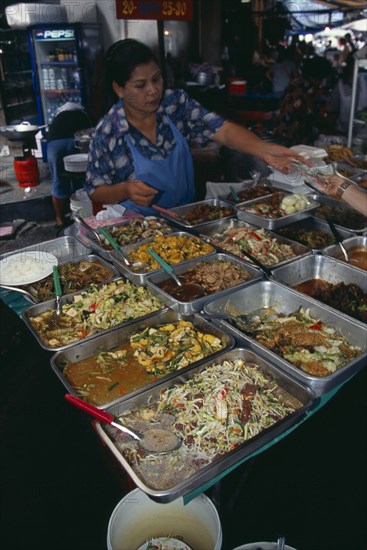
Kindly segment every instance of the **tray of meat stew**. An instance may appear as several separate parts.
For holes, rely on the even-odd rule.
[[[154,290],[137,285],[122,277],[109,282],[97,285],[92,285],[87,289],[62,296],[60,302],[62,310],[60,314],[56,314],[56,300],[51,300],[33,305],[23,311],[23,319],[30,330],[43,348],[53,351],[61,350],[85,340],[89,340],[99,334],[111,330],[140,318],[145,318],[154,313],[165,308],[159,297],[155,295]]]
[[[162,216],[180,226],[184,229],[193,229],[202,226],[206,224],[220,219],[224,219],[236,216],[236,210],[228,202],[213,198],[172,208],[166,212],[162,212]]]
[[[250,262],[246,255],[241,250],[245,249],[261,262],[269,267],[277,265],[281,265],[294,259],[306,255],[311,254],[311,248],[304,245],[278,235],[268,230],[251,225],[243,221],[235,219],[223,220],[209,225],[201,230],[200,236],[204,239],[206,238],[215,245],[218,250],[233,255],[242,259],[247,262]]]
[[[294,241],[309,247],[314,251],[319,251],[328,246],[335,244],[335,238],[327,222],[312,216],[303,220],[293,223],[278,229],[275,232],[276,234]],[[347,231],[343,229],[339,229],[339,233],[344,240],[354,235],[351,231]]]
[[[197,315],[184,316],[170,309],[152,315],[147,319],[137,321],[126,326],[96,337],[90,341],[81,343],[53,355],[51,362],[51,366],[69,392],[100,408],[105,408],[115,402],[137,393],[147,387],[151,387],[157,382],[173,375],[233,347],[234,343],[233,337],[218,327]]]
[[[329,257],[318,254],[314,254],[303,258],[296,259],[290,264],[273,269],[273,274],[276,280],[323,303],[360,322],[367,323],[367,279],[362,270],[355,268],[348,264]]]
[[[214,246],[205,242],[197,236],[187,232],[179,231],[168,235],[158,236],[153,239],[147,239],[126,247],[123,247],[122,250],[130,263],[130,265],[126,265],[125,261],[118,256],[115,252],[111,253],[111,258],[113,263],[118,270],[132,281],[138,284],[145,284],[148,275],[162,269],[156,261],[149,253],[146,249],[151,248],[169,264],[176,265],[189,261],[195,258],[202,257],[215,253]]]
[[[98,435],[111,451],[118,465],[126,471],[136,485],[154,500],[163,503],[191,493],[230,469],[234,468],[250,455],[284,434],[304,417],[314,404],[314,397],[312,392],[273,364],[248,349],[235,348],[154,386],[155,388],[144,390],[134,397],[115,404],[106,410],[122,421],[142,431],[154,427],[171,430],[183,439],[179,450],[163,455],[155,455],[144,452],[129,438],[116,429],[93,422]]]
[[[307,296],[276,282],[270,281],[259,281],[248,287],[234,292],[226,297],[208,302],[204,307],[204,314],[218,316],[225,315],[226,319],[215,321],[228,330],[242,343],[264,356],[297,379],[311,388],[316,395],[321,395],[336,387],[362,368],[366,364],[367,350],[367,331],[365,326],[361,323],[341,315],[336,311]]]
[[[238,219],[248,222],[257,226],[273,230],[288,224],[311,216],[319,205],[316,199],[307,195],[278,191],[268,196],[236,204]]]
[[[324,220],[328,217],[337,227],[359,234],[364,233],[367,229],[367,217],[345,203],[337,199],[325,195],[315,194],[309,196],[318,201],[320,205],[314,212],[314,217],[318,219]]]

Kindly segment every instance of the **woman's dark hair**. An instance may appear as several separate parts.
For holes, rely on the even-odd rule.
[[[123,39],[113,44],[108,50],[105,57],[105,64],[107,83],[111,86],[114,80],[119,86],[124,86],[130,78],[133,71],[139,65],[145,64],[151,61],[155,61],[159,65],[157,58],[151,49],[144,44],[134,39]]]

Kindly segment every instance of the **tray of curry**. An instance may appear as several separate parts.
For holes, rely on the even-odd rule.
[[[271,281],[259,281],[249,287],[238,290],[225,297],[213,300],[203,306],[204,315],[217,318],[217,322],[224,330],[228,330],[238,341],[264,356],[307,386],[318,396],[327,392],[339,385],[361,369],[366,364],[367,352],[367,329],[363,324],[345,316],[325,305],[280,283]],[[218,319],[219,316],[226,316],[226,319]]]
[[[107,411],[140,431],[153,427],[171,430],[183,439],[179,450],[163,455],[154,455],[144,452],[129,438],[117,430],[94,421],[95,430],[102,441],[111,451],[120,467],[126,471],[138,487],[157,502],[169,502],[181,496],[188,495],[214,479],[225,475],[228,469],[233,469],[253,453],[283,434],[299,422],[313,406],[315,400],[311,391],[276,366],[252,351],[237,347],[211,358],[148,389],[144,389],[138,395],[108,407]]]
[[[81,343],[66,350],[57,352],[51,359],[51,366],[70,393],[78,396],[100,408],[105,408],[116,401],[135,394],[143,388],[152,386],[158,381],[194,365],[208,357],[214,357],[219,353],[232,348],[234,344],[233,337],[198,315],[184,316],[172,310],[167,310],[154,314],[148,319],[135,322],[111,332],[98,336],[90,341]]]

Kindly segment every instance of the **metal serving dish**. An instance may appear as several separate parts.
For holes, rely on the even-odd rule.
[[[269,180],[264,179],[269,183],[264,185],[260,180],[257,185],[254,185],[254,181],[251,179],[242,181],[241,183],[228,184],[228,190],[227,194],[222,194],[218,196],[218,199],[228,203],[234,206],[243,202],[245,202],[245,199],[241,199],[237,202],[234,198],[232,193],[231,188],[239,195],[242,190],[249,190],[253,189],[257,187],[265,187],[269,189],[269,192],[260,196],[267,196],[271,194],[277,190],[270,184]],[[258,197],[254,196],[249,200],[253,200]],[[220,183],[221,187],[225,184],[221,184]]]
[[[342,174],[345,178],[353,179],[364,174],[365,175],[366,174],[366,170],[364,170],[356,166],[353,166],[347,162],[341,161],[337,163],[337,168],[338,172]],[[353,159],[351,158],[351,162],[353,162]]]
[[[367,236],[354,236],[347,239],[343,242],[345,249],[350,252],[354,249],[362,249],[367,252]],[[321,252],[323,255],[332,257],[342,261],[344,261],[344,257],[339,246],[336,244],[324,248]],[[355,264],[351,264],[355,269],[362,270],[365,274],[365,270],[359,267]]]
[[[348,340],[350,344],[361,347],[363,353],[358,357],[328,376],[320,377],[310,375],[260,344],[255,340],[245,334],[225,320],[216,321],[221,326],[230,332],[241,344],[249,347],[280,367],[296,379],[311,388],[315,394],[319,396],[339,385],[361,369],[366,364],[367,352],[367,331],[364,325],[345,316],[341,316],[340,313],[314,300],[279,283],[268,281],[260,281],[251,286],[232,293],[226,297],[208,302],[204,307],[204,314],[218,314],[233,311],[243,315],[265,308],[273,307],[278,311],[287,315],[301,308],[309,310],[311,316],[331,325]]]
[[[40,251],[52,254],[57,257],[59,263],[64,263],[68,261],[73,261],[91,253],[91,248],[82,244],[78,239],[70,236],[65,236],[25,247],[12,252],[6,253],[0,256],[0,260],[12,255],[30,251]]]
[[[173,227],[171,226],[164,220],[151,216],[152,217],[140,218],[136,218],[112,225],[105,226],[104,229],[111,234],[111,236],[115,238],[116,241],[121,247],[129,245],[126,242],[124,245],[120,244],[119,240],[114,237],[113,228],[122,228],[133,224],[137,222],[143,222],[147,220],[153,220],[157,223],[162,224],[162,234],[166,234],[171,233],[174,231]],[[108,261],[112,261],[112,255],[113,249],[106,248],[99,243],[94,236],[92,232],[89,232],[81,226],[80,226],[79,230],[82,236],[88,243],[92,250],[102,257],[108,260]],[[146,239],[142,238],[135,241],[135,242],[139,242]]]
[[[112,430],[107,426],[102,426],[98,421],[94,421],[94,427],[98,435],[111,451],[117,462],[129,475],[137,486],[154,500],[160,502],[170,502],[177,498],[188,494],[202,486],[218,476],[224,476],[250,455],[284,434],[289,429],[301,421],[314,404],[314,397],[311,391],[303,386],[282,370],[250,350],[241,348],[235,348],[218,356],[215,360],[211,359],[172,378],[140,393],[132,398],[116,404],[108,408],[108,412],[118,417],[126,411],[147,404],[148,400],[155,402],[159,397],[160,392],[175,385],[184,383],[193,378],[196,373],[200,373],[213,364],[220,364],[226,360],[232,361],[240,359],[257,366],[265,373],[271,376],[280,387],[291,396],[290,399],[295,399],[299,402],[300,408],[254,437],[241,444],[230,452],[219,457],[190,476],[167,489],[157,490],[144,480],[127,461],[118,447]],[[165,459],[162,455],[155,458],[160,461]]]
[[[314,254],[294,261],[290,264],[280,267],[274,269],[273,274],[277,282],[283,283],[290,287],[294,287],[300,283],[315,279],[319,279],[333,284],[337,284],[341,283],[358,285],[366,294],[367,290],[367,278],[365,273],[361,270],[353,267],[344,262],[339,261],[330,257]],[[363,322],[348,315],[338,308],[333,308],[357,322]],[[332,307],[325,304],[323,304],[327,307]]]
[[[258,229],[258,228],[243,221],[236,219],[232,219],[228,220],[222,220],[211,224],[202,229],[200,235],[203,239],[206,238],[212,239],[217,249],[222,252],[237,258],[239,258],[248,263],[250,262],[244,255],[240,256],[221,247],[222,234],[226,231],[230,231],[242,228],[249,228]],[[284,260],[276,264],[269,264],[268,267],[273,268],[274,266],[283,265],[292,261],[297,257],[301,257],[305,255],[311,254],[311,248],[305,246],[289,239],[282,237],[275,233],[266,230],[270,238],[275,238],[280,243],[288,244],[295,255],[295,257]]]
[[[78,257],[72,260],[60,261],[58,265],[59,267],[67,263],[71,263],[76,265],[83,261],[92,262],[98,262],[102,266],[109,270],[110,276],[103,282],[107,282],[113,279],[121,276],[117,269],[113,267],[113,265],[102,258],[96,255],[92,254],[87,255]],[[23,295],[25,299],[26,299],[32,303],[40,303],[47,300],[41,300],[37,298],[35,287],[42,283],[43,280],[23,287],[26,290],[32,295],[34,299],[32,300],[27,295]],[[88,287],[84,287],[80,289],[77,291],[79,292]],[[52,278],[52,275],[46,278]]]
[[[172,310],[167,310],[157,313],[146,319],[136,321],[126,326],[96,337],[91,340],[80,343],[66,350],[57,352],[51,359],[51,366],[69,393],[79,395],[64,374],[66,363],[75,363],[104,351],[114,350],[129,340],[130,336],[148,327],[156,327],[163,324],[176,322],[183,319],[187,321],[191,321],[198,330],[212,334],[221,340],[223,347],[221,351],[207,357],[213,358],[226,350],[231,349],[234,345],[233,337],[212,323],[207,321],[199,315],[183,316],[179,313]],[[146,388],[150,388],[162,381],[177,375],[178,371],[164,375],[155,375],[147,373],[144,367],[140,367],[144,379],[139,386],[135,380],[129,383],[125,376],[122,381],[125,387],[130,389],[118,398],[97,406],[99,408],[103,409],[117,402],[136,395]],[[180,373],[197,365],[198,360],[188,366],[180,369]],[[90,401],[87,396],[80,396],[86,401]],[[198,361],[200,363],[208,358]],[[134,389],[131,384],[135,384]]]
[[[178,311],[183,314],[187,315],[200,311],[205,303],[215,297],[224,296],[236,289],[241,288],[262,278],[262,275],[257,268],[251,266],[247,263],[230,255],[222,253],[217,253],[204,259],[200,258],[192,260],[175,268],[175,272],[178,276],[194,268],[200,262],[204,261],[210,263],[218,261],[227,261],[234,265],[238,265],[251,274],[251,279],[240,283],[236,285],[220,291],[203,296],[191,301],[181,301],[173,297],[167,292],[160,288],[158,285],[169,278],[164,272],[159,272],[147,278],[147,285],[155,290],[162,298],[163,302],[173,309]]]
[[[299,239],[298,234],[299,231],[321,231],[321,232],[331,236],[333,243],[335,243],[335,239],[331,230],[329,226],[326,221],[320,220],[313,217],[310,217],[288,225],[282,228],[278,228],[281,230],[274,231],[281,237],[290,239],[306,246],[311,246],[308,244],[304,243]],[[349,231],[343,229],[339,229],[339,233],[344,240],[354,235]],[[320,251],[323,247],[311,247],[313,251]]]
[[[56,315],[56,300],[50,300],[29,307],[23,312],[22,317],[29,329],[43,348],[52,351],[57,351],[67,349],[81,342],[81,340],[72,342],[68,344],[52,347],[47,345],[47,343],[43,341],[40,335],[33,326],[30,320],[31,318],[41,314],[48,310],[53,310]],[[62,306],[69,303],[73,303],[75,297],[86,290],[65,295],[60,298],[61,307]],[[139,319],[143,319],[148,318],[157,312],[165,309],[163,303],[161,308],[138,318],[138,317],[124,321],[119,326],[125,326]],[[96,332],[94,332],[84,337],[82,341],[87,341],[99,335],[116,329],[117,326]],[[157,297],[160,301],[160,297],[155,294],[153,289],[150,289],[151,293]],[[124,280],[127,278],[121,277],[118,279],[114,279],[115,281]],[[105,284],[113,284],[111,283],[101,283],[97,288],[101,287]]]
[[[302,210],[292,214],[285,215],[279,218],[265,218],[265,217],[247,210],[248,209],[260,203],[270,203],[275,194],[274,194],[237,204],[237,215],[238,219],[246,221],[256,226],[265,228],[271,230],[275,230],[278,228],[288,224],[311,216],[319,205],[319,202],[314,198],[306,195],[309,202],[308,207]],[[289,193],[278,191],[283,196],[289,195]]]
[[[184,229],[193,229],[200,228],[208,223],[210,223],[219,219],[225,219],[237,216],[236,215],[236,211],[228,202],[213,198],[214,199],[208,199],[185,205],[172,208],[166,212],[172,212],[173,216],[171,217],[167,214],[163,212],[161,214],[163,217],[173,222]],[[184,220],[185,216],[191,212],[196,206],[206,206],[211,207],[231,209],[231,213],[228,215],[221,218],[215,218],[207,220],[203,220],[202,222],[194,224]],[[178,217],[174,217],[176,213]]]
[[[146,284],[147,276],[163,270],[161,269],[146,271],[146,266],[142,265],[134,271],[131,266],[127,266],[121,258],[115,252],[111,254],[112,262],[119,271],[133,282],[137,284]],[[146,239],[139,242],[122,248],[124,254],[128,256],[131,252],[135,251],[144,244],[148,244],[153,242],[154,238],[150,239]],[[187,232],[179,231],[170,234],[169,236],[194,238],[198,238],[197,236]],[[211,251],[207,254],[200,256],[201,259],[206,258],[211,254],[215,253],[215,248],[211,245]],[[174,264],[176,270],[176,266],[186,264],[189,260],[185,260],[187,261]]]
[[[325,220],[324,210],[337,227],[355,233],[360,234],[367,231],[367,218],[345,203],[337,199],[325,195],[317,194],[308,195],[321,204],[312,215],[317,219]]]

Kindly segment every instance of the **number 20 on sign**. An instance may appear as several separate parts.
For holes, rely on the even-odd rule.
[[[141,19],[164,20],[192,20],[193,16],[193,0],[116,0],[116,15],[117,19]]]

